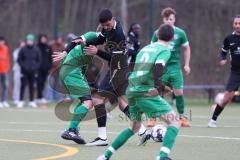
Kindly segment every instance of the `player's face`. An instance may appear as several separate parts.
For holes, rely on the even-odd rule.
[[[113,17],[111,20],[104,23],[101,23],[102,28],[108,31],[111,31],[114,27],[115,21]]]
[[[141,26],[138,24],[137,24],[133,26],[133,32],[139,35],[141,32]]]
[[[233,23],[233,27],[235,31],[239,36],[240,34],[240,18],[235,18]]]
[[[175,21],[175,16],[176,15],[172,14],[168,17],[164,17],[163,20],[164,24],[168,24],[172,26],[174,25]]]

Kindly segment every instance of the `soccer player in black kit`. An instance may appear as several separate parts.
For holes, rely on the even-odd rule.
[[[109,66],[109,70],[103,79],[97,87],[98,92],[93,95],[93,98],[97,120],[98,128],[98,137],[91,142],[85,145],[90,146],[103,146],[108,145],[108,142],[106,132],[106,123],[107,119],[105,106],[105,102],[106,98],[113,97],[111,98],[117,99],[120,110],[124,112],[128,117],[129,115],[128,108],[128,104],[125,96],[125,92],[128,85],[127,75],[128,71],[128,67],[126,49],[126,39],[121,25],[119,21],[113,17],[112,12],[108,9],[103,9],[99,15],[99,22],[101,25],[102,29],[97,39],[93,40],[88,47],[85,47],[85,51],[87,54],[96,55],[108,61]],[[96,46],[103,44],[105,51],[96,48]]]
[[[227,54],[230,53],[231,59],[230,57],[231,63],[231,69],[228,81],[226,87],[223,100],[218,104],[217,105],[211,119],[208,124],[208,127],[213,128],[217,127],[216,122],[218,117],[221,113],[226,105],[231,101],[234,95],[234,92],[237,91],[240,86],[240,15],[238,15],[234,17],[233,24],[234,32],[226,37],[224,40],[223,46],[220,54],[221,58],[220,65],[224,66],[227,62]]]
[[[103,9],[99,15],[99,22],[102,28],[97,38],[87,43],[84,49],[85,53],[92,55],[96,55],[108,61],[110,69],[104,78],[97,87],[98,91],[92,95],[96,114],[98,127],[98,137],[91,142],[85,145],[90,146],[104,146],[108,145],[108,142],[106,132],[106,123],[107,119],[105,105],[105,100],[109,98],[113,98],[117,100],[120,110],[129,118],[129,108],[128,103],[125,96],[125,92],[128,85],[128,81],[127,77],[128,73],[128,67],[126,49],[126,40],[120,22],[113,17],[112,12],[108,9]],[[66,54],[78,44],[84,43],[84,40],[80,38],[77,38],[67,45],[66,49],[60,55],[55,56],[54,61],[60,60],[66,56]],[[80,139],[77,131],[73,133],[69,131],[65,131],[62,135],[62,137],[69,137],[68,139],[73,140],[77,138]],[[95,47],[104,43],[104,51]],[[142,125],[143,134],[145,132],[146,128]]]

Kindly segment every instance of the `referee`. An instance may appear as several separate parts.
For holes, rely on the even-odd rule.
[[[231,69],[228,81],[226,87],[223,100],[218,104],[217,105],[211,119],[208,124],[208,127],[213,128],[217,127],[216,122],[218,117],[221,113],[226,105],[231,101],[234,95],[234,92],[237,91],[240,86],[240,15],[236,15],[234,18],[233,23],[234,32],[226,37],[224,40],[222,49],[220,55],[221,55],[221,59],[220,63],[221,67],[227,63],[227,54],[230,53],[231,67]]]

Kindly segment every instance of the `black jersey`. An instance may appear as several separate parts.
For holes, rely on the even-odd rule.
[[[120,21],[116,20],[115,23],[114,28],[110,31],[108,31],[104,29],[100,32],[98,37],[94,45],[103,44],[106,46],[104,47],[107,52],[121,51],[125,51],[126,45],[126,39],[121,25]]]
[[[108,61],[111,69],[113,70],[115,69],[119,69],[126,68],[128,67],[126,51],[126,40],[120,21],[116,20],[115,23],[114,28],[110,31],[108,31],[104,29],[99,33],[98,34],[97,38],[90,41],[86,43],[87,47],[89,45],[95,45],[95,46],[99,45],[104,44],[104,47],[105,51],[101,50],[98,50],[97,55],[102,58]],[[77,44],[73,42],[72,42],[68,44],[65,50],[65,51],[70,52]],[[79,37],[75,39],[78,39],[82,37]]]
[[[240,73],[240,35],[236,35],[234,31],[232,34],[227,36],[224,40],[223,45],[221,52],[221,57],[222,59],[226,59],[228,53],[230,53],[231,67],[231,71],[237,72]]]
[[[102,30],[99,34],[97,38],[97,39],[90,41],[89,44],[93,45],[97,45],[104,44],[104,47],[105,51],[99,50],[98,49],[97,55],[104,59],[108,61],[111,66],[111,69],[114,69],[119,68],[117,69],[123,68],[127,68],[128,64],[127,63],[127,55],[125,55],[126,49],[126,40],[120,21],[116,20],[115,23],[114,28],[110,31],[103,29]]]

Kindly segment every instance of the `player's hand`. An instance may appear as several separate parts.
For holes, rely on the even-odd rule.
[[[61,52],[53,52],[52,59],[53,57],[53,62],[58,62],[62,60],[67,54],[67,52],[65,51]]]
[[[227,62],[227,60],[221,60],[220,63],[221,66],[224,66]]]
[[[71,42],[73,42],[79,44],[84,44],[85,43],[83,39],[81,38],[77,39],[76,39]]]
[[[190,74],[191,70],[191,68],[187,65],[185,65],[184,68],[185,74],[188,75]]]
[[[172,88],[166,85],[165,86],[164,90],[165,94],[170,93],[174,92],[173,91]]]
[[[148,92],[144,94],[144,95],[148,97],[152,96],[156,96],[160,94],[159,93],[158,90],[154,88],[155,89],[152,89],[148,90]],[[164,90],[161,94],[160,92],[161,96],[171,93],[173,93],[173,92],[172,88],[166,85],[165,84]]]
[[[84,52],[87,54],[94,55],[96,55],[98,50],[97,47],[93,46],[94,45],[90,45],[84,48]]]
[[[172,88],[166,85],[165,86],[164,90],[161,94],[161,96],[163,96],[173,93],[173,92]]]
[[[160,94],[159,93],[158,90],[154,88],[154,89],[147,90],[149,91],[143,95],[145,96],[150,97],[152,96],[156,96]]]

